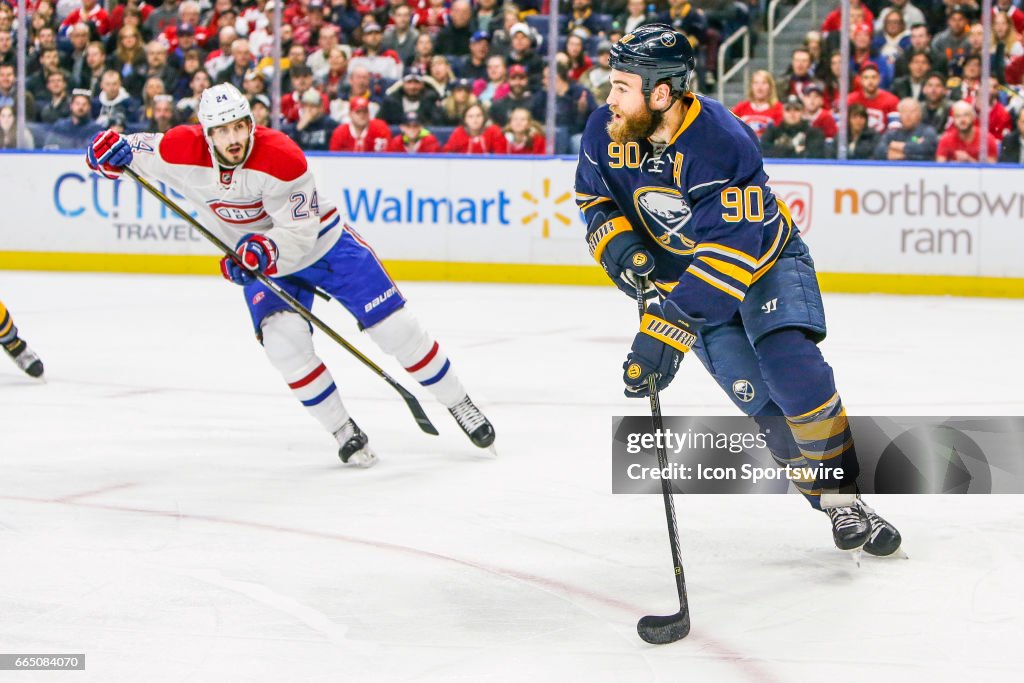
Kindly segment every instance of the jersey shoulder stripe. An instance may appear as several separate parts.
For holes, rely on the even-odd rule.
[[[292,182],[307,172],[307,163],[304,153],[294,141],[282,132],[262,127],[256,127],[252,152],[242,168],[263,173],[281,181]]]

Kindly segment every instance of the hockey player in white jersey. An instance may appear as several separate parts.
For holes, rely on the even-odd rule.
[[[471,400],[439,346],[407,309],[406,300],[368,245],[352,228],[343,223],[335,205],[319,194],[301,149],[281,132],[256,126],[247,100],[233,85],[223,84],[204,90],[198,110],[199,125],[176,126],[165,134],[139,134],[124,136],[110,130],[95,135],[87,149],[87,162],[94,171],[115,180],[128,165],[141,176],[161,180],[185,196],[198,213],[198,220],[235,248],[246,268],[225,256],[220,263],[224,278],[242,286],[256,334],[268,357],[298,399],[337,440],[342,462],[367,468],[377,462],[366,437],[347,412],[331,375],[314,350],[309,324],[248,272],[258,269],[310,309],[317,287],[342,303],[380,348],[396,357],[403,367],[445,406],[474,444],[485,449],[495,441],[493,426]]]

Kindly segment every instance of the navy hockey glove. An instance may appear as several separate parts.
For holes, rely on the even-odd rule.
[[[248,271],[259,271],[269,276],[275,275],[277,271],[278,248],[272,240],[264,235],[250,233],[241,239],[236,248],[236,253],[244,266],[244,269],[233,259],[225,255],[220,262],[222,274],[224,278],[240,285],[247,285],[255,279]]]
[[[651,303],[641,321],[639,329],[623,367],[626,397],[645,397],[649,395],[648,378],[653,375],[657,378],[656,385],[658,390],[664,390],[673,380],[684,355],[696,341],[696,335],[705,320],[692,318],[683,312],[670,300],[663,304]]]
[[[109,179],[115,179],[119,178],[124,168],[132,163],[133,155],[131,147],[125,138],[112,129],[100,132],[93,136],[86,151],[87,163],[89,168]]]
[[[638,277],[646,277],[652,273],[655,267],[655,262],[652,255],[647,249],[643,239],[633,231],[627,219],[620,214],[606,220],[588,234],[588,244],[592,255],[602,266],[616,287],[632,298],[636,297],[636,282]],[[645,299],[656,298],[656,291],[652,285],[645,290]]]

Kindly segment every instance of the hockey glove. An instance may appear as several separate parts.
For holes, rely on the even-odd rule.
[[[87,164],[89,168],[109,179],[115,179],[119,178],[125,167],[131,164],[133,157],[132,148],[125,138],[112,129],[100,132],[93,136],[86,150]]]
[[[269,276],[275,275],[277,271],[278,248],[274,242],[264,235],[250,233],[241,239],[236,248],[236,253],[244,266],[244,268],[229,256],[224,256],[220,262],[222,274],[224,278],[240,285],[247,285],[255,279],[248,271],[259,271]]]
[[[684,313],[670,300],[663,304],[651,303],[641,321],[640,327],[623,367],[626,397],[649,397],[648,378],[655,375],[657,390],[664,390],[673,380],[684,355],[696,341],[696,335],[705,320],[692,318]]]
[[[588,243],[592,255],[602,266],[616,287],[632,298],[636,296],[636,277],[646,277],[654,271],[655,261],[641,237],[632,231],[627,219],[619,214],[602,223],[588,234]],[[653,286],[648,286],[645,290],[645,300],[655,298],[657,294]]]

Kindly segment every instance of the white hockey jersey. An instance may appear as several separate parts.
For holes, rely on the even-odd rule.
[[[292,274],[314,263],[330,250],[341,235],[340,215],[333,203],[320,198],[303,152],[292,140],[278,131],[257,126],[254,135],[253,148],[244,163],[232,170],[221,170],[212,160],[209,147],[199,125],[182,125],[162,134],[143,133],[126,136],[133,150],[131,168],[146,179],[163,181],[187,199],[198,214],[197,220],[232,248],[248,233],[266,234],[279,248],[276,276]]]

